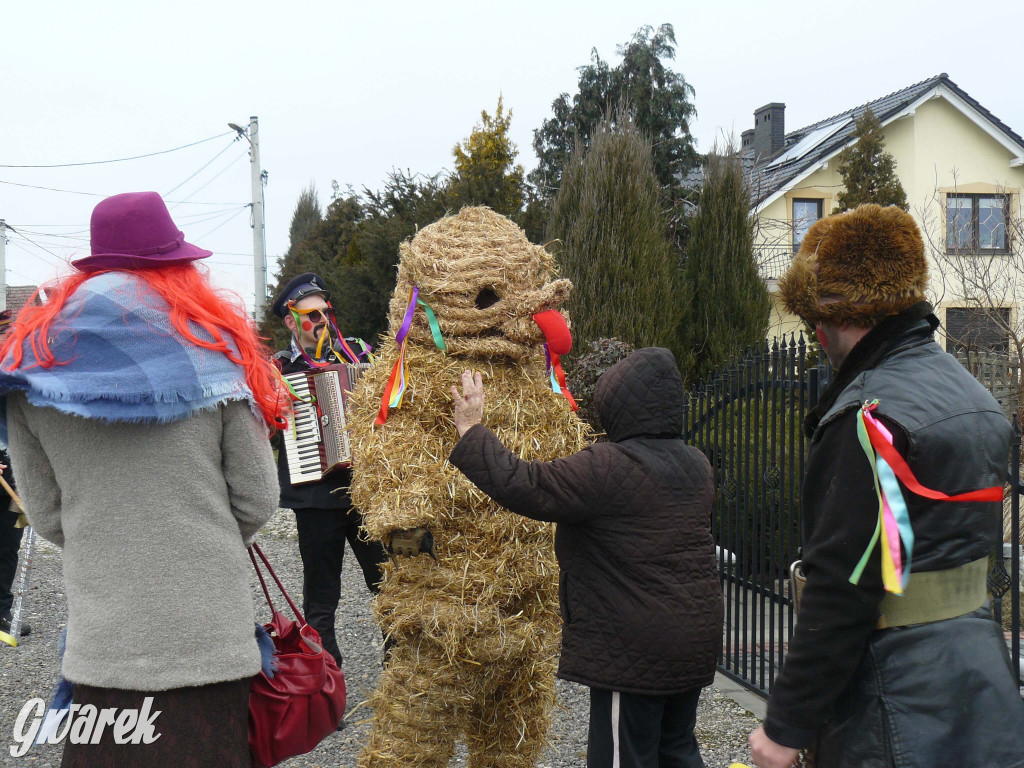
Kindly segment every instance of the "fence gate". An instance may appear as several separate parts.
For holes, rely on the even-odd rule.
[[[705,453],[712,464],[717,489],[712,521],[725,606],[724,639],[719,668],[724,674],[767,696],[781,668],[795,620],[787,582],[790,563],[797,558],[799,542],[799,496],[807,447],[801,424],[830,379],[831,368],[809,357],[803,335],[752,348],[703,382],[690,393],[684,428],[686,439]],[[994,619],[1003,623],[1014,660],[1020,657],[1020,549],[1019,510],[1021,486],[1020,433],[1015,424],[1015,441],[1011,452],[1006,510],[1006,545],[994,553],[989,579]]]

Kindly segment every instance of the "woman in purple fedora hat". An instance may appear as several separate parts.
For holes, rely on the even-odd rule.
[[[0,439],[8,444],[28,519],[40,535],[61,547],[69,618],[61,673],[73,685],[71,719],[62,766],[249,766],[247,727],[249,681],[261,668],[245,547],[277,507],[278,483],[267,433],[281,422],[285,402],[277,374],[239,299],[215,291],[195,262],[211,253],[185,241],[157,192],[119,194],[96,205],[91,222],[91,255],[73,262],[74,273],[45,287],[47,302],[25,308],[0,349]],[[140,713],[134,730],[107,726],[95,744],[85,743],[75,719],[86,704],[119,715],[127,709]]]

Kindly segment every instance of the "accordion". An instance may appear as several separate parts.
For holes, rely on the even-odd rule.
[[[334,365],[319,369],[288,374],[283,376],[300,399],[292,403],[293,416],[289,425],[283,432],[284,443],[290,482],[295,485],[320,481],[329,472],[339,467],[351,467],[351,447],[345,412],[349,394],[361,374],[368,368],[368,363]]]

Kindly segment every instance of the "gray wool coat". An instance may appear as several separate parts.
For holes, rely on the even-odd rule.
[[[252,568],[244,547],[277,508],[278,482],[266,428],[244,401],[232,401],[182,420],[164,424],[107,423],[28,404],[23,393],[7,398],[11,461],[28,518],[39,535],[63,548],[63,569],[69,616],[63,671],[68,680],[97,687],[150,691],[202,685],[253,676],[260,670],[260,656],[254,636],[254,611],[250,582]]]

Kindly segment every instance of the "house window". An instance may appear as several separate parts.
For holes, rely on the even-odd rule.
[[[798,251],[805,235],[809,228],[817,221],[822,218],[823,210],[823,199],[793,199],[793,248],[794,252]]]
[[[958,194],[948,194],[946,205],[946,253],[1008,253],[1006,219],[1008,208],[1008,199],[1006,195]]]
[[[1009,331],[1010,309],[1006,307],[947,307],[945,327],[947,337],[947,351],[960,356],[967,354],[993,354],[1003,356],[1009,353]]]

